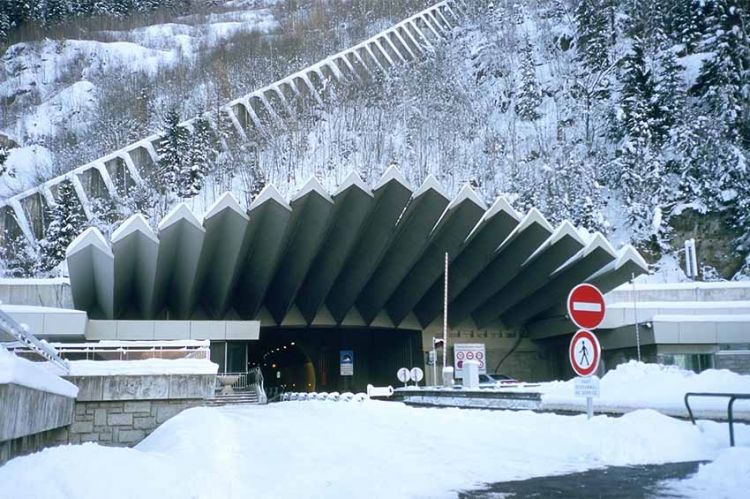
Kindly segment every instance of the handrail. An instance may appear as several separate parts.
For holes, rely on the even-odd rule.
[[[684,397],[684,401],[692,424],[695,425],[695,419],[691,408],[689,404],[689,397],[725,397],[729,398],[727,410],[729,424],[730,446],[734,447],[735,444],[733,422],[733,405],[736,400],[750,400],[750,394],[734,393],[723,393],[701,392],[687,392]]]
[[[51,362],[61,368],[64,374],[69,374],[70,370],[67,361],[61,358],[58,352],[51,346],[47,343],[40,340],[29,331],[27,326],[23,326],[5,312],[0,309],[0,329],[8,334],[48,361]]]

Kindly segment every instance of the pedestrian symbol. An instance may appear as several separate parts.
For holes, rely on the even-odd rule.
[[[600,346],[597,338],[592,332],[585,330],[579,330],[573,337],[571,341],[569,355],[572,368],[580,376],[590,376],[597,370],[600,358]]]

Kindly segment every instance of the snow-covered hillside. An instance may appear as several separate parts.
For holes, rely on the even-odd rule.
[[[425,61],[407,65],[388,78],[338,89],[331,102],[293,117],[286,128],[253,137],[258,149],[236,146],[228,152],[213,150],[207,155],[209,174],[191,203],[200,212],[228,188],[247,204],[267,181],[286,191],[294,190],[313,174],[331,188],[354,168],[370,183],[395,162],[414,185],[434,173],[452,194],[468,181],[488,201],[505,192],[521,210],[538,206],[554,223],[566,218],[589,229],[600,230],[617,243],[635,242],[652,261],[666,255],[664,267],[673,272],[683,240],[697,235],[699,258],[707,277],[739,278],[750,273],[750,176],[748,172],[748,88],[747,9],[737,0],[701,2],[613,2],[609,0],[555,0],[476,2],[477,12]],[[418,9],[423,2],[360,2],[305,3],[227,2],[216,15],[202,14],[128,30],[98,32],[92,41],[63,40],[10,46],[4,57],[6,74],[0,88],[23,88],[24,81],[35,89],[17,93],[0,122],[0,128],[23,147],[7,161],[18,177],[0,182],[0,195],[5,195],[163,128],[170,109],[185,118],[216,106],[349,45]],[[103,232],[134,209],[145,209],[154,224],[178,198],[177,193],[156,189],[138,193],[138,199],[117,200],[117,213],[104,223]]]

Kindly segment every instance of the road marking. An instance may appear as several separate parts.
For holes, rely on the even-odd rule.
[[[573,310],[577,311],[588,312],[602,312],[602,306],[600,303],[586,302],[573,302],[572,306]]]

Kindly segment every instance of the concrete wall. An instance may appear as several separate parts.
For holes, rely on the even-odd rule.
[[[716,369],[727,369],[742,374],[750,374],[750,351],[741,351],[725,351],[717,352],[714,357],[714,364]]]
[[[13,279],[5,280],[0,278],[0,301],[7,304],[41,306],[74,309],[71,290],[69,283],[65,280],[59,279],[29,279],[25,280]]]
[[[187,408],[203,405],[204,400],[214,396],[215,375],[125,375],[119,376],[74,376],[66,378],[80,388],[77,400],[13,385],[0,385],[0,464],[12,458],[50,446],[70,443],[95,442],[105,445],[128,446],[137,444],[164,422]]]
[[[69,376],[65,378],[79,387],[78,402],[138,400],[200,399],[212,398],[214,390],[215,375],[118,375],[114,376]]]
[[[73,409],[74,399],[63,396],[13,384],[1,384],[0,389],[0,442],[14,439],[42,432],[70,424],[73,419]]]
[[[0,389],[0,465],[13,457],[40,449],[56,439],[61,427],[72,424],[74,417],[74,399],[13,384],[1,384]]]
[[[523,381],[538,381],[554,379],[558,376],[557,358],[549,352],[549,348],[543,347],[538,343],[526,338],[518,339],[518,333],[510,330],[472,328],[470,324],[466,326],[449,329],[449,342],[448,365],[453,365],[453,350],[450,345],[457,343],[484,343],[487,357],[487,372],[493,373],[499,362],[512,350],[511,354],[507,356],[500,366],[498,372]],[[442,337],[442,330],[438,327],[432,325],[422,333],[422,344],[425,355],[432,349],[432,337]],[[425,375],[428,383],[432,383],[432,366],[427,366]],[[438,353],[438,372],[442,364],[442,354]]]

